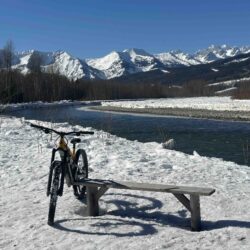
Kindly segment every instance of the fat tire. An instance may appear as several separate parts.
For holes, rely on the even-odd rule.
[[[79,161],[80,157],[83,159],[81,159],[83,163],[82,170],[84,170],[84,174],[78,175],[81,173],[77,172],[80,170],[78,168],[74,169],[74,177],[75,181],[76,181],[83,178],[88,178],[88,164],[87,155],[84,149],[78,149],[76,153],[75,160],[74,159],[75,166],[78,166]],[[80,200],[84,200],[86,195],[86,186],[80,185],[73,185],[74,194],[77,199]],[[83,175],[85,176],[82,176]]]
[[[53,177],[51,190],[50,195],[49,211],[48,216],[48,225],[52,225],[51,226],[54,224],[54,220],[56,208],[56,206],[58,195],[58,190],[60,185],[59,181],[60,182],[61,167],[60,163],[57,162],[54,167],[53,173]]]

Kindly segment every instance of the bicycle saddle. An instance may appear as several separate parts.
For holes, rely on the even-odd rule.
[[[81,139],[79,138],[73,138],[70,142],[73,144],[80,143],[81,141]]]

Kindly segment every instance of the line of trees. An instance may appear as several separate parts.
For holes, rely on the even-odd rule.
[[[232,98],[237,99],[250,99],[250,80],[248,81],[240,82],[236,85],[238,90],[234,91]]]
[[[41,72],[31,72],[25,75],[16,70],[9,71],[1,70],[0,73],[0,103],[14,103],[25,102],[42,101],[51,102],[66,99],[72,100],[123,99],[146,98],[182,97],[205,96],[212,95],[209,88],[205,88],[205,83],[200,82],[188,83],[182,86],[170,86],[162,84],[147,84],[139,83],[122,84],[113,80],[112,81],[96,80],[78,80],[74,82],[61,75]]]

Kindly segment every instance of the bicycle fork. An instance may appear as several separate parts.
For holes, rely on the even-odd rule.
[[[56,161],[54,160],[57,149],[53,149],[52,152],[51,164],[50,166],[48,178],[47,191],[47,195],[48,197],[51,193],[51,186],[53,175],[54,172],[55,174],[55,171],[60,171],[61,173],[60,184],[57,193],[60,197],[61,195],[62,197],[64,184],[65,170],[65,164],[64,166],[65,159],[62,161]],[[58,170],[56,169],[59,168]]]

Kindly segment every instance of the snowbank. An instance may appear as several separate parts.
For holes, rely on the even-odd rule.
[[[192,98],[172,98],[152,99],[132,101],[128,101],[106,102],[102,102],[102,106],[107,106],[127,108],[157,108],[184,108],[204,110],[232,111],[250,111],[250,100],[236,100],[229,97],[196,97]]]
[[[78,101],[64,100],[60,100],[62,101],[57,101],[49,103],[50,102],[41,102],[43,101],[24,103],[18,103],[4,104],[0,104],[0,111],[8,111],[28,109],[38,109],[51,107],[55,107],[60,106],[60,107],[65,106],[85,105],[98,105],[102,102],[100,101]]]
[[[214,158],[201,157],[196,153],[189,155],[180,152],[164,149],[159,143],[141,143],[120,138],[101,131],[95,131],[95,136],[86,136],[84,142],[80,145],[86,149],[91,170],[90,176],[96,178],[188,185],[208,186],[216,188],[216,193],[210,197],[201,198],[201,210],[204,230],[198,233],[189,231],[189,214],[175,198],[170,194],[133,191],[110,190],[101,199],[102,217],[86,217],[86,205],[74,199],[72,189],[65,188],[64,196],[59,198],[58,206],[56,214],[56,228],[47,226],[48,199],[45,194],[50,153],[54,140],[50,141],[50,136],[43,134],[27,125],[22,119],[0,117],[0,187],[1,191],[0,210],[1,221],[0,248],[7,249],[137,249],[249,249],[250,243],[250,168]],[[67,124],[49,124],[55,128],[70,129]]]

